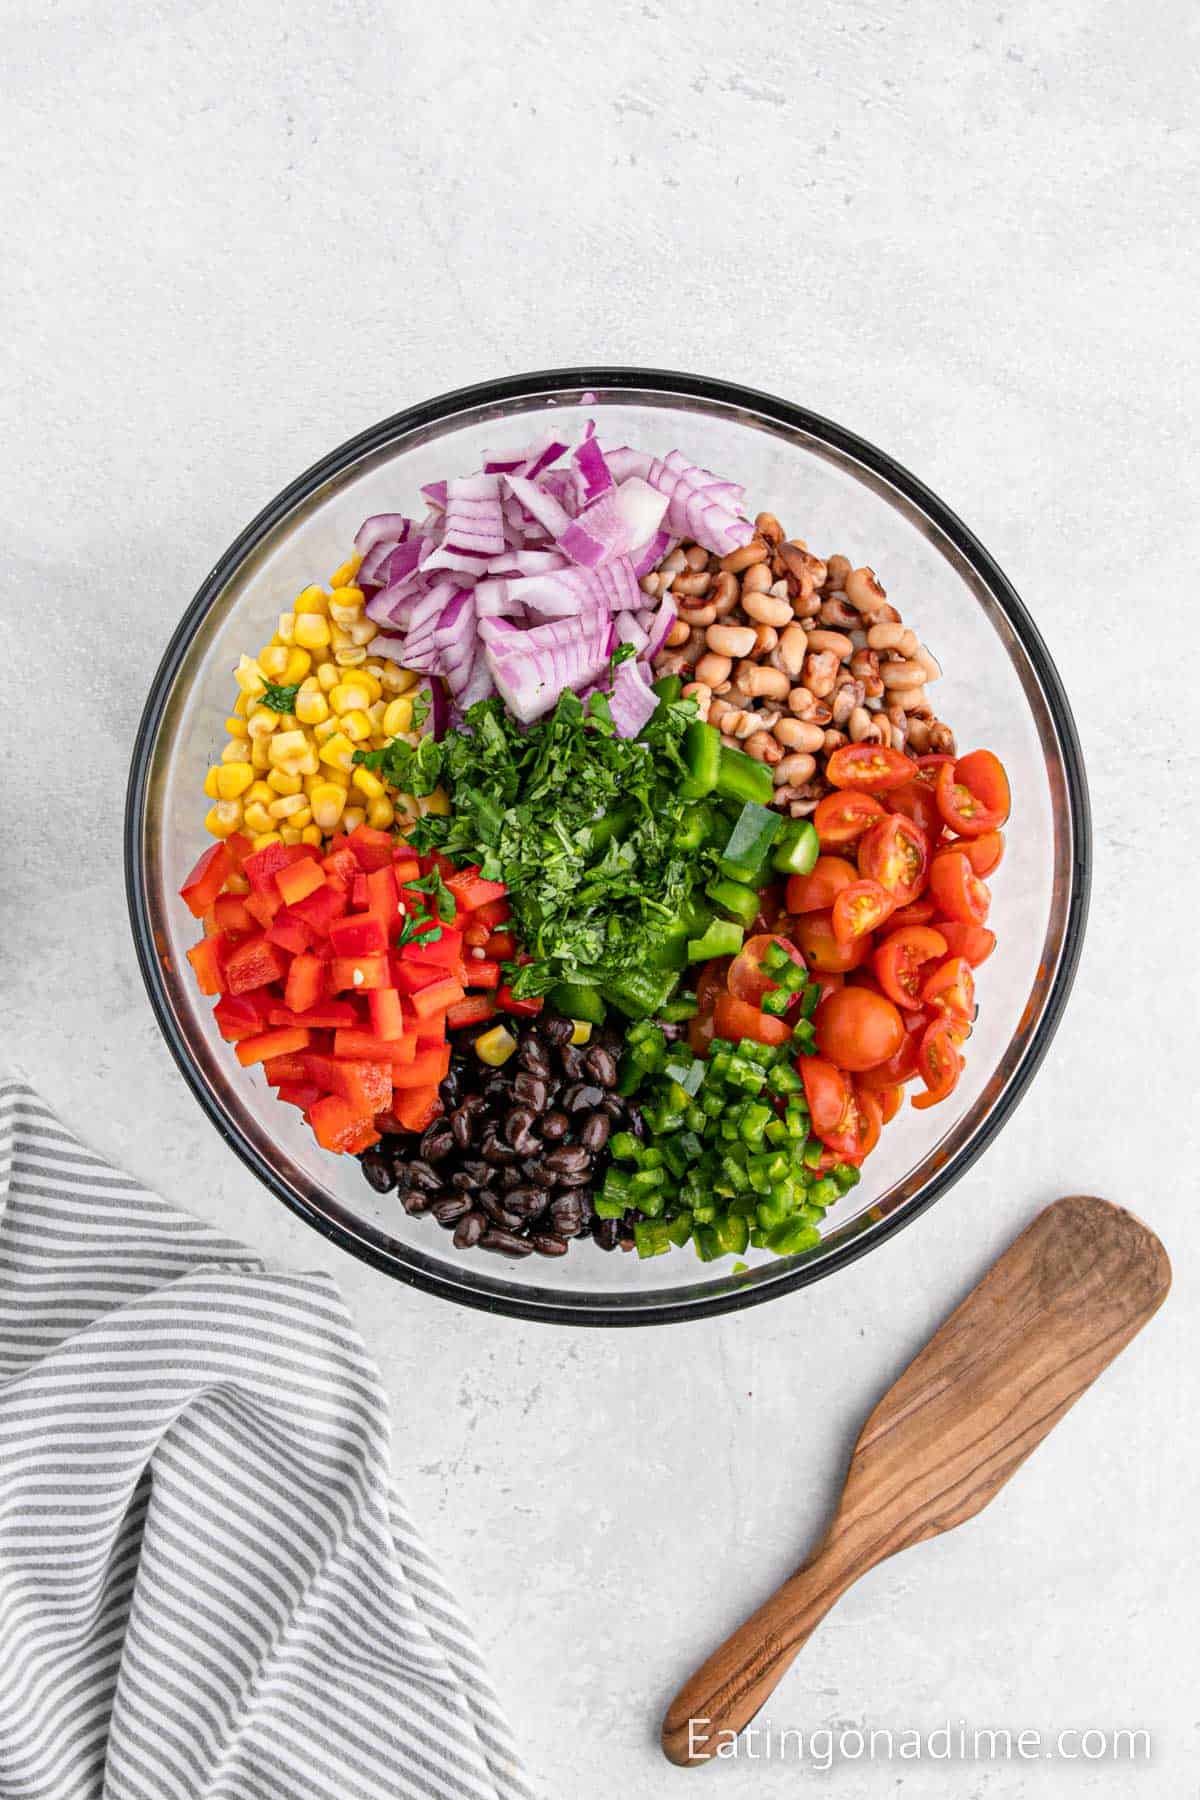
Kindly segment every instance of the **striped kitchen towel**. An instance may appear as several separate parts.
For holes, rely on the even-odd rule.
[[[51,1800],[391,1800],[395,1796],[527,1800],[530,1792],[469,1632],[391,1488],[388,1410],[377,1373],[330,1277],[264,1268],[245,1248],[168,1204],[85,1151],[23,1082],[0,1079],[0,1798]]]

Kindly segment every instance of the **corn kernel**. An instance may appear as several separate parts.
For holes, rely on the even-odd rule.
[[[359,553],[353,552],[346,560],[329,578],[330,589],[334,589],[345,586],[353,582],[361,566],[363,558]]]
[[[353,767],[353,745],[350,739],[340,731],[330,736],[321,747],[319,754],[319,760],[327,765],[344,769],[348,771]]]
[[[253,840],[253,848],[257,851],[265,848],[272,844],[278,843],[283,841],[281,833],[274,830],[267,830],[256,835]]]
[[[320,826],[315,824],[305,825],[301,831],[301,842],[318,847],[322,844],[324,835]]]
[[[249,701],[247,695],[243,692],[239,692],[233,708],[234,715],[243,719],[248,715],[249,707]]]
[[[364,691],[358,682],[339,681],[330,691],[328,697],[329,703],[334,713],[339,715],[363,706]]]
[[[275,791],[269,784],[269,780],[256,779],[243,797],[245,805],[256,801],[260,801],[267,805],[275,796]]]
[[[348,629],[362,619],[361,601],[357,604],[348,604],[341,601],[336,592],[330,599],[329,614],[331,620],[341,628]],[[379,629],[375,626],[372,635]]]
[[[302,776],[290,773],[280,768],[273,768],[267,777],[267,784],[271,791],[272,800],[279,795],[295,795],[301,793],[303,786]]]
[[[361,609],[364,603],[365,597],[364,591],[352,582],[331,586],[330,599],[331,608],[334,602],[348,608]]]
[[[214,801],[220,798],[218,779],[221,772],[220,765],[214,765],[207,771],[203,785],[203,791],[206,796]]]
[[[331,782],[322,782],[313,787],[309,795],[312,816],[317,825],[327,831],[332,831],[337,825],[342,815],[345,804],[345,790]]]
[[[220,756],[220,765],[227,765],[246,761],[248,756],[248,739],[243,741],[239,740],[232,740],[223,746]]]
[[[308,725],[316,725],[329,718],[329,704],[318,686],[315,690],[302,691],[298,694],[296,702],[296,718],[302,723]]]
[[[244,741],[249,737],[248,726],[244,718],[235,714],[225,719],[225,730],[233,738]]]
[[[308,615],[325,615],[328,607],[328,595],[318,585],[310,585],[298,595],[293,607],[298,623],[301,616]]]
[[[269,708],[259,707],[250,716],[248,722],[248,734],[251,739],[268,738],[276,729],[281,716]]]
[[[493,1067],[502,1066],[513,1054],[517,1048],[517,1039],[502,1025],[498,1025],[476,1038],[474,1046],[475,1052],[484,1062]]]
[[[294,642],[305,649],[317,649],[325,647],[330,641],[330,626],[328,621],[321,613],[306,613],[297,616],[294,634]]]
[[[262,672],[272,681],[278,683],[282,677],[287,666],[289,651],[284,645],[267,645],[259,654],[257,661]]]
[[[363,647],[350,646],[338,648],[334,654],[335,661],[340,668],[348,668],[353,667],[365,660],[366,651]]]
[[[271,764],[286,766],[289,760],[303,754],[308,747],[308,741],[303,731],[297,729],[278,732],[272,737],[268,747]]]
[[[240,802],[234,801],[218,802],[211,807],[205,817],[205,828],[214,838],[225,839],[232,835],[239,827],[242,821],[242,810]]]
[[[256,801],[250,805],[246,806],[244,812],[244,822],[248,829],[257,834],[271,831],[271,819],[267,809],[261,801]]]
[[[344,714],[339,722],[343,733],[355,744],[360,744],[371,735],[370,721],[365,712],[359,709]]]
[[[351,777],[352,783],[368,800],[375,800],[384,796],[386,791],[384,785],[373,772],[362,766],[356,766]]]
[[[294,641],[294,635],[295,613],[287,612],[279,615],[278,625],[276,635],[281,643],[290,647]]]
[[[266,809],[273,820],[290,819],[293,814],[307,810],[306,799],[302,792],[278,797]]]
[[[301,834],[299,829],[292,827],[288,822],[280,826],[279,837],[282,842],[289,845],[295,845],[301,843]]]
[[[294,828],[301,831],[307,828],[312,820],[312,812],[306,804],[302,810],[291,815],[289,821],[290,825]]]
[[[450,812],[450,805],[448,797],[444,790],[437,788],[426,798],[418,802],[422,815],[427,813],[437,816],[448,816]]]
[[[358,807],[346,807],[342,816],[342,829],[348,833],[352,831],[365,822],[365,809]]]
[[[373,620],[361,617],[346,625],[353,643],[358,646],[365,647],[378,635],[378,627]]]
[[[412,698],[398,697],[388,704],[383,715],[383,730],[390,737],[411,731],[413,709]]]
[[[310,652],[297,647],[289,650],[286,663],[281,680],[284,685],[297,685],[308,676],[312,662]]]
[[[318,667],[318,680],[322,691],[327,694],[340,681],[340,673],[331,660],[327,660]]]
[[[254,698],[264,691],[265,683],[262,672],[255,660],[243,654],[234,672],[235,679],[243,694]]]
[[[329,632],[329,643],[332,650],[336,652],[337,649],[349,646],[351,641],[348,631],[335,622],[329,622],[328,626]]]
[[[341,722],[331,716],[311,727],[311,735],[314,742],[319,746],[325,743],[331,737],[338,734]]]
[[[238,799],[250,788],[254,781],[254,773],[251,765],[243,760],[235,762],[231,761],[221,767],[218,773],[217,784],[220,799],[226,801]]]
[[[290,764],[291,772],[303,776],[314,774],[319,770],[319,763],[317,753],[313,745],[309,743],[303,754],[292,760]]]
[[[404,694],[417,685],[417,677],[414,672],[402,669],[394,664],[388,664],[380,678],[383,691],[393,694]]]
[[[571,1041],[573,1045],[580,1046],[588,1043],[592,1035],[592,1025],[589,1021],[572,1020],[572,1034]]]
[[[250,758],[252,766],[256,771],[264,772],[271,766],[267,746],[269,741],[265,738],[257,738],[251,741]]]
[[[394,808],[389,798],[385,796],[369,801],[366,811],[366,823],[376,829],[387,829],[393,824],[395,816]]]

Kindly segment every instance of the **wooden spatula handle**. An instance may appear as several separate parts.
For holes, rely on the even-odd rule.
[[[684,1767],[711,1759],[722,1732],[739,1732],[755,1716],[824,1616],[864,1569],[863,1563],[846,1554],[844,1542],[829,1536],[816,1552],[704,1662],[680,1690],[663,1720],[661,1739],[664,1751],[672,1762]]]

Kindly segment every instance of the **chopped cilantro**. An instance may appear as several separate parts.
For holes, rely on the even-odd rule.
[[[267,682],[262,693],[255,697],[258,702],[278,714],[290,714],[294,712],[295,704],[300,684],[280,685]]]

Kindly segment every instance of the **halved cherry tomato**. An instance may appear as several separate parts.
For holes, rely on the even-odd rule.
[[[942,921],[936,928],[944,938],[951,956],[963,957],[973,968],[986,961],[994,949],[997,941],[994,933],[983,926],[956,921]]]
[[[842,856],[820,855],[809,874],[788,877],[786,891],[786,906],[789,914],[797,915],[831,908],[839,891],[856,881],[858,877],[855,865]],[[863,830],[872,821],[868,818],[864,823]]]
[[[803,966],[803,959],[793,943],[781,936],[762,934],[750,938],[735,958],[728,972],[727,989],[735,998],[759,1007],[764,996],[781,984],[762,967],[763,959],[770,945],[778,945],[796,965]]]
[[[913,1107],[922,1110],[936,1104],[948,1096],[957,1084],[963,1068],[963,1061],[955,1041],[953,1022],[944,1017],[929,1025],[922,1037],[918,1055],[918,1066],[926,1091],[913,1096]]]
[[[840,891],[834,901],[831,913],[831,922],[834,935],[839,943],[846,944],[863,935],[874,931],[894,911],[895,903],[893,896],[874,879],[864,879],[851,884]]]
[[[799,1056],[796,1061],[796,1068],[802,1079],[806,1101],[811,1115],[814,1133],[826,1142],[828,1133],[835,1132],[844,1119],[851,1092],[849,1083],[842,1071],[831,1062],[816,1056]]]
[[[987,832],[978,837],[953,840],[939,851],[941,855],[948,849],[966,855],[975,874],[981,878],[989,876],[1000,865],[1005,849],[1005,840],[1002,832],[997,830]]]
[[[889,999],[864,987],[847,985],[819,1005],[814,1016],[818,1052],[841,1069],[856,1072],[871,1068],[890,1059],[901,1047],[905,1034],[900,1012]]]
[[[955,1016],[969,1023],[973,1021],[975,1014],[974,979],[970,965],[965,958],[951,956],[927,977],[921,988],[921,1000],[924,1005]]]
[[[985,884],[974,874],[967,856],[960,851],[943,851],[935,858],[930,873],[930,891],[939,909],[947,918],[981,926],[986,922],[990,905],[990,894]]]
[[[806,913],[794,922],[792,932],[810,970],[821,973],[843,973],[861,965],[870,955],[872,939],[869,934],[843,944],[833,934],[830,911]]]
[[[859,1116],[859,1142],[855,1157],[865,1159],[877,1145],[885,1119],[881,1096],[874,1091],[862,1088],[856,1080],[854,1091],[854,1097]]]
[[[875,744],[862,743],[845,745],[834,752],[826,766],[826,776],[834,787],[856,789],[870,793],[884,792],[902,787],[912,778],[913,764],[901,752]]]
[[[894,1118],[901,1108],[903,1101],[903,1088],[896,1083],[876,1090],[881,1109],[882,1123],[886,1124]]]
[[[956,759],[951,755],[940,753],[930,753],[918,757],[916,761],[916,772],[915,779],[935,788],[942,765],[948,763],[953,764]]]
[[[861,874],[877,881],[892,895],[896,906],[906,905],[918,898],[926,884],[928,865],[928,843],[924,833],[916,823],[903,814],[892,814],[881,820],[868,831],[859,847],[858,857]]]
[[[697,1012],[688,1023],[688,1040],[694,1056],[706,1057],[715,1031],[713,1014],[717,996],[725,990],[726,978],[731,964],[729,958],[720,958],[705,964],[696,985]]]
[[[906,1031],[904,1039],[895,1055],[887,1061],[859,1074],[857,1078],[860,1087],[872,1090],[883,1090],[889,1086],[907,1083],[917,1075],[919,1047],[927,1024],[922,1014],[920,1026],[917,1030]]]
[[[991,752],[979,750],[951,765],[943,765],[939,772],[935,793],[939,810],[946,825],[960,836],[978,837],[1005,824],[1010,808],[1010,798],[1007,778],[1002,765]]]
[[[786,1042],[792,1036],[792,1026],[784,1020],[761,1012],[757,1006],[753,1006],[724,990],[716,998],[713,1015],[714,1035],[735,1043],[744,1038],[768,1045],[777,1045]]]
[[[874,821],[883,815],[883,806],[870,795],[862,792],[845,792],[826,795],[819,803],[811,817],[818,834],[822,849],[843,847],[857,841]]]
[[[935,794],[930,783],[914,779],[887,795],[888,810],[906,815],[918,825],[930,843],[936,841],[942,829],[943,822],[938,808]]]
[[[898,1006],[911,1009],[919,1007],[922,981],[921,968],[924,963],[942,959],[947,955],[946,941],[939,931],[923,926],[908,926],[892,931],[875,952],[871,965],[886,996]]]
[[[924,925],[932,921],[936,913],[936,906],[930,898],[922,898],[897,909],[891,916],[889,923],[889,930],[904,926]]]

